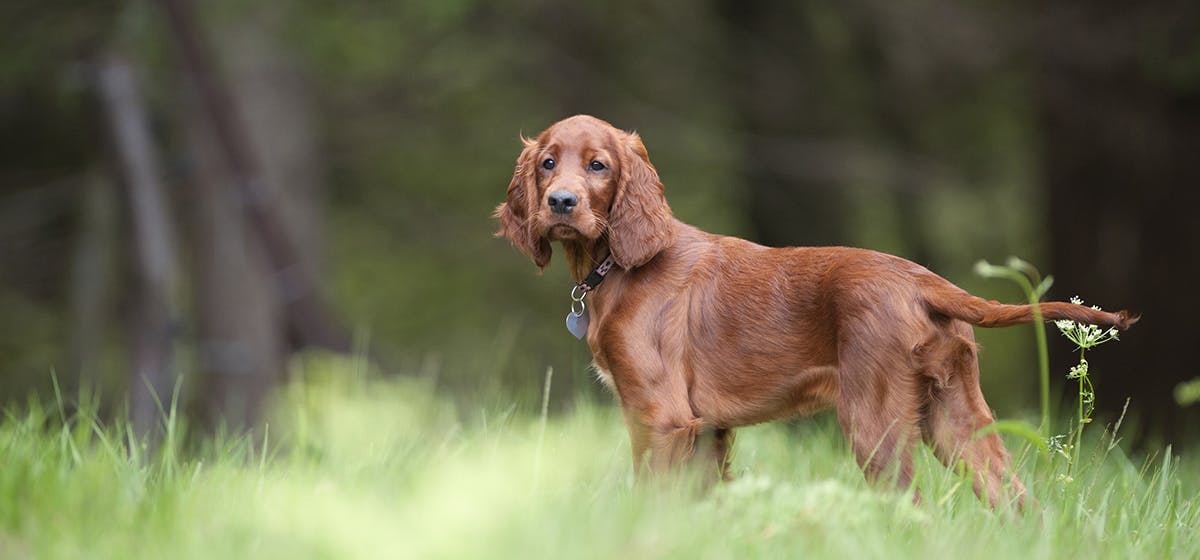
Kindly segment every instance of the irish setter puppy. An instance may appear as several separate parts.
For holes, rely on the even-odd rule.
[[[1002,304],[975,297],[921,266],[901,258],[868,250],[840,247],[768,248],[737,238],[706,233],[675,218],[664,197],[664,188],[637,133],[626,133],[597,118],[581,115],[562,120],[524,144],[503,204],[494,211],[503,235],[542,269],[550,262],[552,241],[560,242],[576,285],[573,330],[587,339],[598,375],[618,396],[629,431],[635,470],[664,471],[693,457],[712,462],[713,471],[727,477],[733,428],[836,408],[840,424],[869,480],[894,473],[901,488],[911,485],[913,446],[923,438],[947,467],[962,461],[974,476],[974,490],[995,504],[1005,493],[1022,500],[1025,487],[1011,472],[1009,455],[996,433],[975,439],[973,433],[994,421],[982,394],[972,325],[998,327],[1033,321],[1030,306]],[[1127,329],[1138,318],[1066,303],[1042,303],[1043,316]]]

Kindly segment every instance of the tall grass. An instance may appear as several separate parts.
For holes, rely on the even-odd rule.
[[[1063,482],[1054,464],[1018,457],[1018,468],[1039,502],[1023,514],[980,504],[965,480],[940,466],[926,451],[918,457],[917,480],[925,500],[914,506],[907,494],[870,487],[864,482],[831,416],[739,431],[734,481],[703,492],[684,478],[634,489],[624,425],[616,407],[579,402],[568,415],[546,418],[533,411],[459,411],[418,380],[383,380],[333,360],[311,364],[282,394],[271,415],[269,444],[243,438],[190,436],[178,416],[165,419],[172,437],[153,450],[139,443],[125,424],[101,424],[90,399],[44,406],[35,401],[8,408],[0,429],[0,558],[753,558],[757,557],[1190,558],[1200,557],[1200,471],[1194,457],[1173,457],[1168,449],[1140,459],[1126,456],[1110,434],[1091,431],[1071,482]]]

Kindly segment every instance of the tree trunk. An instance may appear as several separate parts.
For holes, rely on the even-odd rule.
[[[297,77],[263,85],[252,90],[240,91],[227,87],[190,0],[161,0],[171,27],[183,69],[196,95],[197,108],[209,122],[216,150],[224,160],[232,188],[237,192],[247,222],[260,243],[270,264],[288,325],[297,340],[295,346],[315,346],[341,352],[350,352],[351,338],[333,316],[313,266],[306,265],[317,261],[304,255],[316,250],[315,245],[304,245],[295,236],[299,224],[288,225],[288,217],[316,216],[316,210],[288,212],[289,197],[272,196],[283,187],[268,185],[268,179],[295,179],[295,170],[305,168],[291,161],[275,170],[266,169],[254,140],[261,139],[265,146],[285,141],[276,130],[253,131],[250,126],[281,125],[294,118],[306,123],[303,115],[285,112],[287,118],[259,119],[248,123],[243,117],[247,100],[239,98],[255,91],[264,92],[264,103],[256,103],[255,108],[265,112],[281,106],[297,107],[295,100],[305,99],[303,95],[280,95],[288,86],[299,87],[303,82]],[[252,18],[229,28],[230,32],[244,34],[239,43],[262,49],[260,55],[230,50],[226,59],[250,61],[251,65],[231,64],[229,70],[238,72],[228,81],[241,86],[265,74],[276,78],[294,68],[284,62],[283,51],[269,47],[270,26]],[[312,148],[311,140],[301,140],[299,146]],[[297,150],[275,152],[297,157]],[[308,161],[315,161],[316,153],[308,153]]]
[[[247,138],[257,160],[265,206],[273,211],[294,253],[295,262],[273,273],[284,305],[294,307],[296,297],[315,298],[302,292],[309,289],[321,296],[323,261],[323,232],[321,180],[324,176],[323,162],[317,145],[308,85],[299,67],[273,38],[268,23],[249,17],[217,32],[218,53],[226,60],[231,91],[238,105]],[[312,330],[311,326],[301,325],[294,318],[287,321],[290,351],[313,345],[346,351],[342,333],[328,333],[306,338],[306,330]],[[311,285],[300,284],[302,278]]]
[[[133,374],[129,382],[131,421],[138,434],[151,435],[162,419],[161,406],[169,406],[172,392],[173,296],[176,273],[173,232],[167,202],[162,191],[160,170],[145,106],[133,70],[127,62],[112,52],[97,60],[97,81],[111,134],[116,163],[127,195],[126,200],[133,225],[132,232],[135,269],[132,282],[131,365]]]
[[[205,408],[208,418],[238,427],[250,426],[258,417],[263,400],[284,374],[287,351],[312,345],[348,353],[350,338],[335,322],[324,298],[318,274],[321,232],[317,199],[320,172],[304,82],[297,68],[272,41],[271,23],[255,16],[217,26],[218,50],[210,50],[189,0],[162,0],[191,90],[186,111],[188,135],[194,156],[194,210],[200,354],[207,381]],[[224,80],[218,69],[217,59],[227,60]]]
[[[285,361],[284,321],[265,252],[244,218],[241,199],[231,185],[230,170],[217,152],[210,124],[194,96],[187,96],[184,119],[191,171],[188,190],[196,313],[196,341],[202,384],[202,416],[211,427],[223,421],[234,428],[248,427],[258,416],[260,404],[282,373]]]

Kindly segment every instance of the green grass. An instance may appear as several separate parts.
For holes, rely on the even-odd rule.
[[[1026,455],[1019,468],[1039,502],[1024,514],[982,506],[965,482],[922,452],[917,472],[925,501],[916,506],[901,492],[876,489],[864,482],[831,417],[740,430],[734,467],[739,478],[705,493],[694,490],[683,477],[633,489],[624,425],[615,406],[583,403],[542,425],[536,413],[505,410],[458,411],[418,380],[380,380],[334,364],[313,367],[281,396],[262,446],[243,439],[209,438],[182,444],[184,425],[174,420],[169,440],[152,454],[131,441],[125,427],[100,425],[85,402],[74,415],[57,406],[10,406],[0,428],[0,558],[773,558],[788,557],[1141,558],[1200,558],[1200,470],[1192,457],[1176,458],[1163,451],[1144,459],[1129,459],[1104,436],[1091,439],[1070,483],[1059,479],[1065,465]]]

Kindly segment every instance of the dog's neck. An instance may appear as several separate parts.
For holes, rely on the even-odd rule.
[[[572,278],[576,283],[580,282],[590,274],[592,270],[602,262],[609,252],[607,239],[603,238],[596,240],[585,240],[581,241],[571,240],[565,240],[561,242]]]

